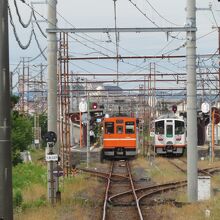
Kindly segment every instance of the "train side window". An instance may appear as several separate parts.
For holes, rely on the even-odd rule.
[[[117,134],[122,134],[123,132],[123,126],[117,126],[116,130]]]
[[[105,125],[105,134],[114,134],[114,122],[106,122]]]
[[[164,121],[159,121],[155,123],[155,130],[156,134],[160,134],[163,135],[164,133]]]
[[[125,133],[128,134],[134,134],[135,132],[135,127],[134,122],[126,122],[125,125]]]
[[[175,134],[178,135],[184,134],[185,130],[184,126],[184,122],[182,121],[175,121]]]

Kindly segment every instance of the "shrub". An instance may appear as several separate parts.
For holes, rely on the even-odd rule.
[[[21,207],[23,200],[22,194],[20,189],[17,189],[13,191],[13,206],[16,207]]]

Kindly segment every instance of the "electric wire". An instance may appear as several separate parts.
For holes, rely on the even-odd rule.
[[[145,0],[149,6],[153,9],[158,16],[167,22],[173,25],[178,26],[178,25],[174,23],[167,19],[158,12],[151,3],[147,0]]]
[[[137,5],[138,4],[136,4],[131,0],[127,0],[143,15],[143,16],[154,25],[158,28],[162,30],[164,29],[158,25],[157,24],[157,23],[147,16],[146,13],[143,12]],[[167,33],[170,37],[181,40],[185,40],[183,38],[181,39],[177,38],[169,33]]]
[[[45,34],[37,21],[37,19],[34,11],[32,8],[33,14],[33,16],[36,22],[37,26],[41,33],[44,38],[47,38],[47,35]]]
[[[36,43],[37,43],[37,46],[40,51],[40,53],[44,58],[46,61],[47,59],[45,55],[44,52],[41,48],[40,44],[38,40],[35,32],[33,28],[33,31]]]
[[[40,51],[40,54],[39,54],[35,57],[29,60],[29,62],[32,62],[36,60],[43,55],[43,56],[46,60],[46,58],[44,54],[45,50],[46,52],[47,47],[44,48],[44,49]]]
[[[32,32],[34,32],[32,28],[31,33],[28,41],[26,45],[22,44],[20,40],[16,31],[15,24],[14,24],[10,8],[8,5],[8,10],[10,19],[10,23],[11,23],[15,38],[17,42],[21,49],[25,50],[26,49],[30,46],[32,39],[34,33]]]
[[[32,20],[33,15],[33,11],[31,9],[31,13],[28,21],[26,24],[23,22],[20,14],[19,11],[16,0],[14,0],[14,3],[17,15],[19,19],[20,24],[24,27],[22,28],[27,28],[30,24]]]

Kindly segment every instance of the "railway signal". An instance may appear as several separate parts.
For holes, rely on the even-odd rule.
[[[98,104],[95,102],[94,101],[91,105],[91,109],[97,109],[98,108]]]
[[[54,147],[57,141],[57,136],[55,132],[51,131],[49,131],[43,136],[44,140],[47,144],[47,146],[46,153],[47,151],[46,158],[45,158],[48,164],[48,185],[48,198],[51,204],[54,204],[56,196],[58,192],[57,190],[56,192],[56,180],[54,177],[53,173],[54,167],[54,163],[58,161],[59,158],[57,154],[54,154]]]
[[[173,105],[172,108],[172,110],[175,114],[177,110],[177,105]]]

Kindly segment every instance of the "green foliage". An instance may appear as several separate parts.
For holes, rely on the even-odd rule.
[[[37,208],[47,205],[47,202],[46,197],[42,197],[37,199],[34,201],[30,202],[26,202],[22,204],[22,210],[30,208]]]
[[[12,109],[19,101],[19,96],[13,95],[11,95],[11,103]]]
[[[16,209],[20,207],[22,211],[23,210],[27,208],[33,208],[42,206],[46,205],[47,200],[45,196],[42,196],[34,201],[28,202],[24,202],[23,200],[22,191],[26,188],[30,187],[35,184],[45,185],[46,188],[47,177],[46,174],[46,167],[43,166],[30,163],[26,163],[28,164],[18,164],[17,166],[13,167],[13,205]]]
[[[23,200],[22,193],[20,189],[19,188],[13,191],[13,206],[16,207],[21,207]]]
[[[39,122],[41,129],[41,135],[43,135],[47,133],[47,115],[43,114],[40,114],[39,117]]]
[[[20,153],[22,151],[24,151],[28,149],[28,147],[32,142],[33,137],[32,130],[32,124],[30,118],[26,116],[19,115],[18,112],[13,112],[12,115],[12,131],[11,135],[12,143],[12,159],[13,165],[16,165],[21,162]]]
[[[37,183],[46,185],[47,178],[46,175],[46,168],[41,165],[31,164],[33,163],[29,163],[25,164],[20,164],[15,167],[13,167],[13,188],[16,189],[21,189],[21,190],[27,187],[31,186],[31,184],[37,184]]]

